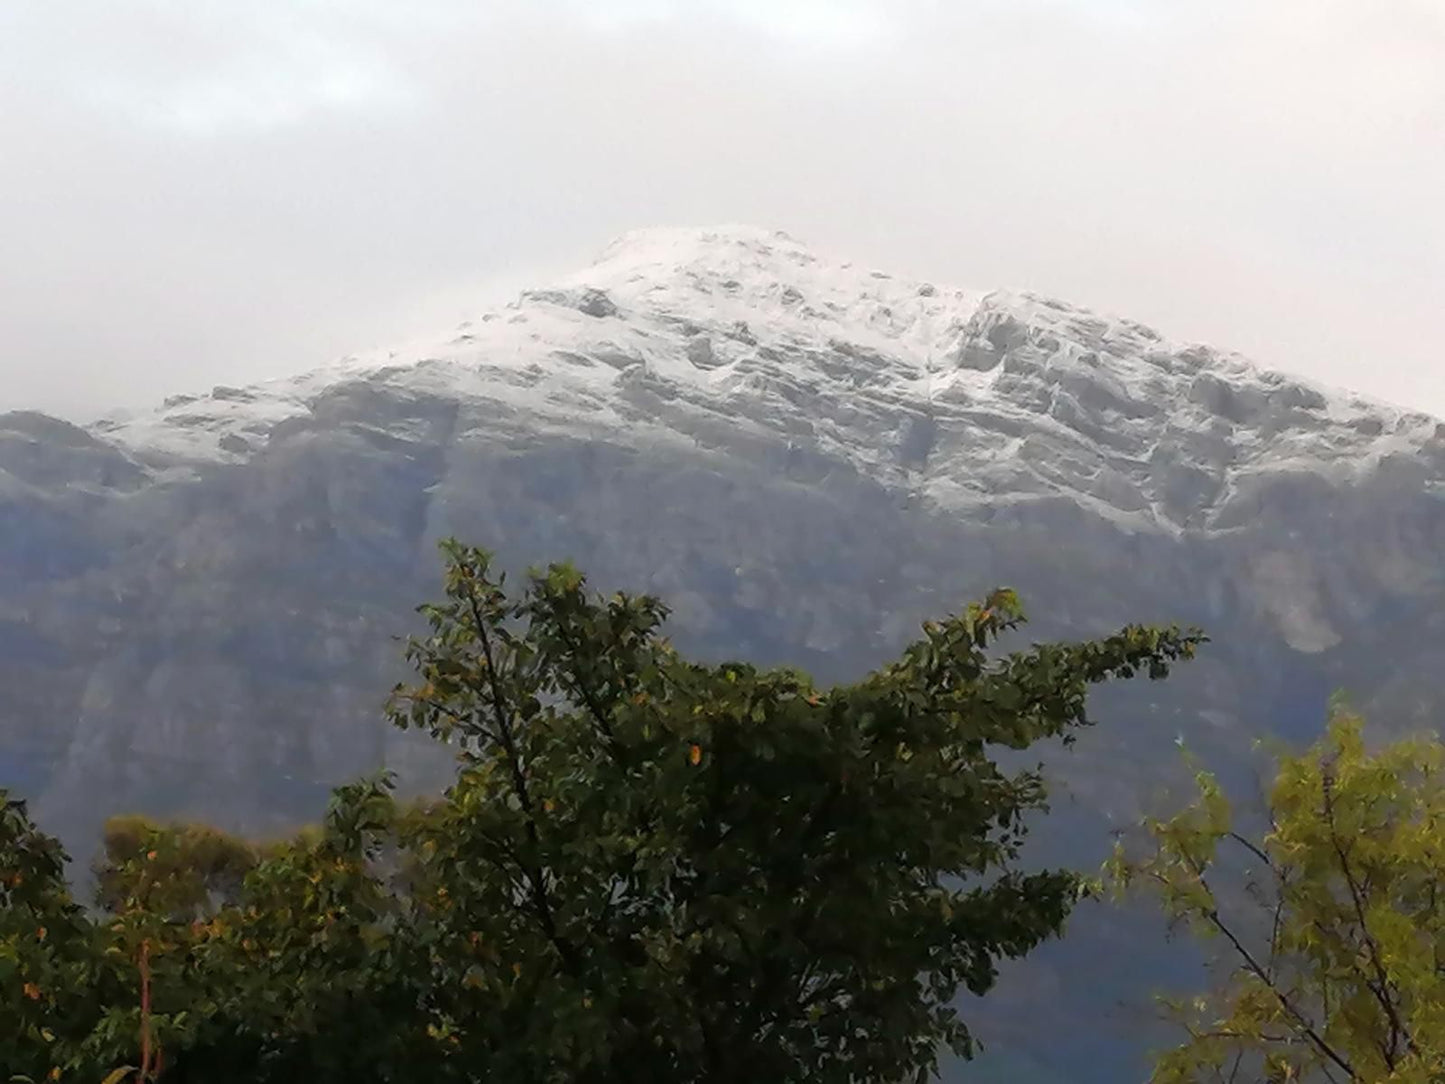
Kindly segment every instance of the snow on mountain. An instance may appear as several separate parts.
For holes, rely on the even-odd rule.
[[[1280,474],[1315,474],[1339,484],[1384,473],[1433,490],[1445,486],[1445,426],[1425,414],[1405,412],[1254,367],[1240,357],[1197,345],[1172,343],[1145,326],[1032,295],[986,292],[906,279],[816,254],[785,234],[748,227],[637,230],[617,240],[588,268],[521,297],[435,341],[349,358],[299,377],[169,399],[156,412],[97,422],[90,432],[118,444],[151,469],[193,471],[208,463],[244,460],[263,448],[276,427],[311,416],[324,396],[354,384],[471,404],[465,424],[558,433],[772,455],[804,481],[821,470],[850,469],[941,509],[997,508],[1021,499],[1071,499],[1132,530],[1218,530],[1240,525]]]
[[[395,731],[377,710],[389,685],[407,674],[393,635],[421,630],[414,604],[437,594],[436,540],[453,536],[489,548],[503,568],[574,559],[598,588],[651,592],[670,605],[669,634],[688,656],[801,665],[823,681],[852,680],[896,653],[920,623],[1002,584],[1016,588],[1032,610],[1031,638],[1094,636],[1130,622],[1202,624],[1209,648],[1162,685],[1100,691],[1096,729],[1051,765],[1067,815],[1045,818],[1038,840],[1046,859],[1087,868],[1179,764],[1175,735],[1227,779],[1248,780],[1256,737],[1298,741],[1315,735],[1338,688],[1374,723],[1404,731],[1435,726],[1445,712],[1444,436],[1436,420],[1321,389],[1208,348],[1170,342],[1145,327],[1042,298],[919,282],[828,259],[775,232],[731,229],[641,231],[618,240],[594,264],[434,340],[347,359],[295,378],[172,398],[154,411],[79,427],[29,411],[0,414],[0,785],[34,797],[41,822],[87,854],[107,813],[191,817],[266,836],[319,816],[330,786],[385,765],[426,786],[449,778],[451,757]],[[1098,1004],[1139,1004],[1178,976],[1140,970],[1166,959],[1130,917],[1092,908],[1066,940],[1033,957],[985,1038],[1004,1050],[1020,1019],[1049,1021],[1059,1078],[1138,1079],[1127,1058],[1100,1067],[1101,1034],[1126,1053],[1142,1045],[1132,1013],[1100,1020]],[[1098,968],[1126,946],[1130,968]]]

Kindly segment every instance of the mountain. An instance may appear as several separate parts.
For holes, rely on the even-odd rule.
[[[508,568],[571,557],[602,587],[654,591],[674,605],[673,638],[696,653],[802,664],[827,679],[854,677],[908,640],[919,622],[1004,583],[1019,588],[1036,619],[1030,636],[1091,635],[1130,621],[1201,623],[1214,643],[1167,683],[1106,690],[1097,700],[1100,725],[1051,762],[1060,792],[1037,855],[1088,864],[1104,854],[1109,833],[1178,776],[1178,737],[1241,787],[1253,786],[1255,737],[1307,738],[1318,731],[1330,692],[1341,687],[1380,721],[1403,729],[1432,722],[1442,703],[1435,676],[1445,661],[1445,424],[1254,367],[1241,358],[1047,298],[918,282],[820,256],[782,233],[729,229],[637,231],[612,244],[593,265],[428,343],[344,360],[291,379],[172,397],[155,410],[79,426],[29,411],[0,414],[0,781],[35,796],[42,821],[85,854],[105,813],[135,809],[199,816],[256,832],[274,831],[318,813],[329,785],[386,762],[423,787],[446,770],[443,757],[385,726],[378,707],[402,669],[395,637],[418,627],[411,607],[437,593],[436,540],[450,534],[495,549]],[[1096,910],[1081,912],[1069,937],[1011,973],[979,1017],[1006,1060],[998,1079],[1123,1080],[1138,1067],[1140,1011],[1149,982],[1188,978],[1190,963],[1142,924]],[[1032,1049],[1040,1019],[1050,1019],[1048,1049]]]

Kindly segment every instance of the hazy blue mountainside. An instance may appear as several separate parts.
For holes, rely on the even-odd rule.
[[[1226,778],[1250,786],[1254,737],[1314,735],[1330,691],[1344,686],[1373,718],[1403,728],[1438,716],[1445,604],[1445,430],[1435,420],[1312,388],[1208,349],[1171,344],[1147,328],[1033,297],[957,290],[825,261],[783,235],[733,230],[644,232],[621,239],[591,268],[429,344],[343,362],[290,380],[173,398],[155,412],[78,427],[31,412],[0,416],[0,780],[35,796],[42,821],[84,852],[102,816],[123,809],[183,813],[264,832],[317,814],[328,785],[387,762],[421,781],[440,778],[445,759],[387,729],[378,707],[402,668],[394,636],[416,629],[413,605],[436,594],[436,540],[450,534],[497,550],[509,568],[570,556],[602,587],[650,591],[672,603],[675,641],[702,654],[801,664],[826,677],[856,676],[910,639],[918,623],[1003,583],[1019,588],[1035,617],[1030,636],[1090,635],[1129,621],[1201,623],[1214,642],[1165,684],[1124,687],[1097,700],[1099,726],[1054,760],[1061,787],[1039,856],[1090,864],[1106,852],[1110,833],[1179,772],[1176,738],[1227,767]],[[1161,949],[1154,929],[1086,908],[1066,939],[1011,976],[987,1007],[988,1035],[1014,1048],[998,1079],[1117,1080],[1138,1040],[1145,982],[1189,961]],[[1042,1013],[1058,1021],[1049,1050],[1027,1049]]]

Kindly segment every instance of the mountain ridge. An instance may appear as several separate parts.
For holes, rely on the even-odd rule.
[[[244,460],[278,427],[304,419],[326,391],[356,383],[385,384],[420,395],[487,401],[546,426],[615,432],[648,422],[662,400],[675,402],[674,418],[644,436],[707,443],[720,425],[812,444],[940,507],[961,510],[1018,499],[1072,497],[1133,530],[1230,529],[1259,501],[1262,474],[1291,470],[1353,477],[1391,471],[1437,490],[1445,481],[1445,426],[1439,420],[1255,366],[1237,355],[1167,339],[1146,326],[1033,295],[946,287],[823,259],[784,233],[748,227],[637,230],[610,244],[591,267],[561,278],[432,342],[356,356],[293,377],[169,398],[159,409],[82,427],[148,470]],[[858,400],[873,407],[873,419],[858,418]],[[859,437],[876,444],[870,454],[855,447]]]

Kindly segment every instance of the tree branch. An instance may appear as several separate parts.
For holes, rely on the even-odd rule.
[[[1317,1050],[1347,1073],[1351,1079],[1357,1079],[1351,1063],[1329,1045],[1304,1015],[1277,986],[1246,947],[1223,921],[1216,910],[1211,910],[1206,916],[1211,923],[1231,944],[1249,969],[1269,990]]]
[[[1260,847],[1239,833],[1231,831],[1226,834],[1228,838],[1247,849],[1251,853],[1260,859],[1271,871],[1275,871],[1275,865],[1267,853]]]
[[[1203,915],[1230,943],[1249,971],[1262,982],[1289,1016],[1294,1019],[1301,1032],[1319,1052],[1346,1072],[1352,1080],[1357,1078],[1352,1065],[1323,1038],[1305,1015],[1277,985],[1272,977],[1224,921],[1216,908],[1211,908]],[[1185,860],[1211,899],[1216,898],[1204,875],[1204,869],[1186,856]]]
[[[624,750],[616,738],[610,719],[597,700],[594,691],[583,678],[580,669],[581,658],[577,645],[570,635],[563,621],[557,620],[557,633],[574,661],[573,678],[576,691],[601,732],[615,761],[620,765],[624,763]]]
[[[488,685],[498,729],[498,737],[508,763],[513,785],[524,814],[528,839],[534,851],[540,851],[540,838],[533,804],[527,785],[525,774],[498,679],[495,657],[475,589],[468,577],[464,587],[486,667]],[[536,864],[523,862],[522,866],[530,886],[533,906],[544,933],[560,954],[564,965],[574,976],[581,975],[581,961],[575,950],[561,938],[547,892],[542,870]]]
[[[1352,869],[1347,852],[1339,837],[1329,777],[1327,773],[1322,780],[1323,802],[1331,842],[1351,897],[1355,913],[1370,959],[1375,981],[1371,983],[1367,977],[1365,984],[1372,992],[1384,1011],[1390,1027],[1389,1048],[1381,1050],[1391,1071],[1396,1068],[1401,1039],[1408,1051],[1415,1052],[1415,1043],[1399,1014],[1392,992],[1393,985],[1384,967],[1379,946],[1368,925],[1362,892]]]

